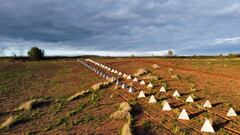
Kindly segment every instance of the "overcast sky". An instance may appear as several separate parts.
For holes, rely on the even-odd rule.
[[[5,55],[11,55],[11,53],[21,54],[32,46],[36,46],[44,49],[47,55],[75,55],[88,54],[111,55],[128,55],[132,54],[139,55],[163,55],[167,50],[172,49],[177,55],[208,54],[232,53],[240,52],[240,0],[0,0],[0,47],[5,47]]]

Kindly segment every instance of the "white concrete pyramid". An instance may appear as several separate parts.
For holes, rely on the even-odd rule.
[[[212,126],[212,123],[207,119],[206,119],[201,129],[202,132],[207,132],[214,133],[215,132]]]
[[[116,69],[114,73],[117,74],[118,72]]]
[[[209,100],[208,100],[204,103],[203,107],[210,108],[212,108],[212,106]]]
[[[227,115],[227,116],[231,117],[232,116],[237,116],[237,115],[234,109],[231,107],[228,112]]]
[[[113,70],[112,68],[111,72],[115,72],[114,68]]]
[[[156,103],[157,102],[154,96],[152,94],[149,100],[149,103]]]
[[[140,83],[142,85],[146,84],[145,83],[143,79]]]
[[[121,71],[120,73],[119,71],[118,75],[122,75]]]
[[[194,102],[194,100],[190,94],[186,100],[186,102]]]
[[[110,71],[112,69],[110,68],[106,69]]]
[[[129,81],[131,79],[131,75],[130,74],[127,78]]]
[[[178,119],[185,120],[189,120],[190,119],[185,109],[182,109],[182,110],[178,118]]]
[[[147,85],[147,88],[153,88],[153,86],[151,82]]]
[[[139,91],[141,92],[139,93],[138,98],[142,98],[146,96],[145,95],[143,91]]]
[[[123,76],[124,78],[128,76],[124,73]]]
[[[160,92],[166,92],[165,86],[164,88],[163,86],[160,88]]]
[[[127,88],[126,84],[122,84],[122,89],[123,89]]]
[[[128,93],[133,93],[134,92],[134,88],[130,87],[128,91],[130,92]]]
[[[117,79],[116,84],[116,85],[120,85],[120,83]]]
[[[136,77],[132,80],[135,82],[139,81],[138,80]]]
[[[168,111],[172,109],[171,108],[168,102],[167,101],[163,101],[163,106],[162,110],[164,111]]]
[[[180,97],[180,95],[177,90],[173,93],[173,97]]]

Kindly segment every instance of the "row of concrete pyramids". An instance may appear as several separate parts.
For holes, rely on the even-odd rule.
[[[206,119],[201,129],[202,132],[210,132],[214,133],[215,132],[212,126],[212,122],[210,120]],[[185,120],[190,120],[190,119],[186,110],[184,109],[183,108],[180,114],[179,113],[178,119]],[[118,71],[113,69],[111,70],[111,68],[104,65],[91,60],[90,59],[90,63],[92,61],[93,63],[102,67],[106,69],[111,71],[113,73],[118,73],[118,75],[122,75],[122,72],[118,72]],[[165,111],[170,111],[171,109],[171,107],[167,101],[164,101],[163,104],[162,110]],[[233,116],[237,116],[237,115],[234,109],[231,107],[227,113],[227,116],[231,117]],[[203,105],[203,107],[210,108],[212,108],[212,106],[209,100],[207,100]],[[154,96],[155,95],[151,95],[150,100],[149,98],[149,103],[156,103],[157,101]],[[194,102],[194,100],[190,94],[186,100],[186,102]],[[143,98],[146,97],[143,91],[140,91],[139,95],[138,96],[139,98]],[[123,77],[129,80],[132,79],[131,75],[129,75],[123,74]],[[173,93],[173,97],[180,97],[180,95],[177,90]],[[131,93],[132,93],[136,90],[132,87],[130,87],[128,91]],[[163,87],[161,87],[159,91],[162,92],[166,92],[166,89]],[[147,87],[150,88],[154,87],[153,86],[152,83],[149,83]],[[122,87],[124,89],[128,87],[126,84],[122,84]],[[143,82],[145,81],[143,80],[139,83],[143,85],[147,83]],[[135,82],[139,81],[138,80],[136,77],[132,80]],[[119,85],[121,84],[118,80],[117,80],[116,84]]]

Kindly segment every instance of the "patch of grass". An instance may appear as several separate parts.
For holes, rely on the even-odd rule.
[[[109,117],[106,115],[102,115],[96,116],[89,114],[84,114],[82,118],[75,120],[71,123],[74,125],[85,124],[95,122],[100,122],[107,119]]]
[[[20,114],[16,116],[10,116],[6,121],[1,124],[0,129],[1,130],[8,130],[13,126],[21,123],[22,122],[29,120],[30,118],[29,119],[26,115],[22,114]]]
[[[179,134],[180,130],[179,126],[175,125],[174,126],[172,129],[172,132],[175,134]]]
[[[230,135],[226,129],[222,128],[220,128],[220,131],[222,135]]]
[[[86,116],[80,119],[73,122],[73,125],[83,124],[88,123],[94,121],[94,119],[93,115],[87,114]]]
[[[7,86],[2,84],[0,84],[0,93],[2,93],[6,91],[7,91]]]
[[[181,135],[187,135],[192,134],[190,133],[194,130],[191,128],[182,128],[181,130],[180,128]]]
[[[152,126],[150,121],[142,121],[143,131],[144,134],[146,134],[150,131],[148,130],[151,130],[151,126]]]
[[[67,116],[63,117],[61,117],[58,121],[55,126],[59,126],[65,123],[69,120],[69,117]]]
[[[97,104],[100,99],[101,101],[102,95],[106,92],[103,90],[101,91],[93,91],[91,95],[90,103],[95,106],[99,105]]]
[[[81,104],[78,108],[68,113],[70,114],[67,115],[72,116],[76,114],[82,110],[86,107],[86,104]]]

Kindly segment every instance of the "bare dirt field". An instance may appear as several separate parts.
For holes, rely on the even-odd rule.
[[[125,79],[121,81],[132,86],[137,90],[133,93],[129,93],[126,89],[117,88],[113,85],[93,93],[89,93],[73,101],[68,101],[68,98],[77,93],[91,88],[93,84],[106,80],[75,60],[50,60],[35,62],[16,62],[0,61],[0,123],[4,123],[5,120],[12,116],[16,117],[16,121],[6,128],[0,129],[0,134],[104,134],[121,134],[121,130],[126,120],[113,119],[109,116],[117,110],[120,103],[126,100],[132,107],[132,124],[131,128],[133,134],[206,134],[200,131],[206,117],[211,120],[216,134],[240,134],[240,71],[240,59],[184,59],[162,58],[98,58],[93,60],[104,64],[124,73],[132,75],[140,68],[144,68],[148,70],[152,76],[158,77],[160,79],[147,79],[147,74],[136,78],[143,80],[147,83],[152,83],[154,87],[151,90],[144,85]],[[28,110],[17,110],[21,104],[34,99],[42,99],[48,102],[35,106]],[[186,109],[190,117],[190,121],[180,120],[176,119],[182,109]],[[162,111],[162,101],[167,100],[172,108],[172,111]],[[238,115],[237,117],[227,117],[226,114],[230,107],[234,108]],[[92,66],[113,76],[120,77],[98,66],[88,62]],[[211,101],[213,108],[207,109],[201,106],[207,100]],[[150,95],[154,95],[157,100],[157,104],[149,104],[148,102]],[[186,103],[185,100],[190,95],[194,96],[195,103]],[[141,89],[145,92],[147,98],[141,99],[137,98]],[[181,96],[177,99],[173,98],[172,94],[177,89]],[[164,85],[168,92],[160,93],[159,90]],[[159,65],[159,68],[152,68],[153,63]]]

